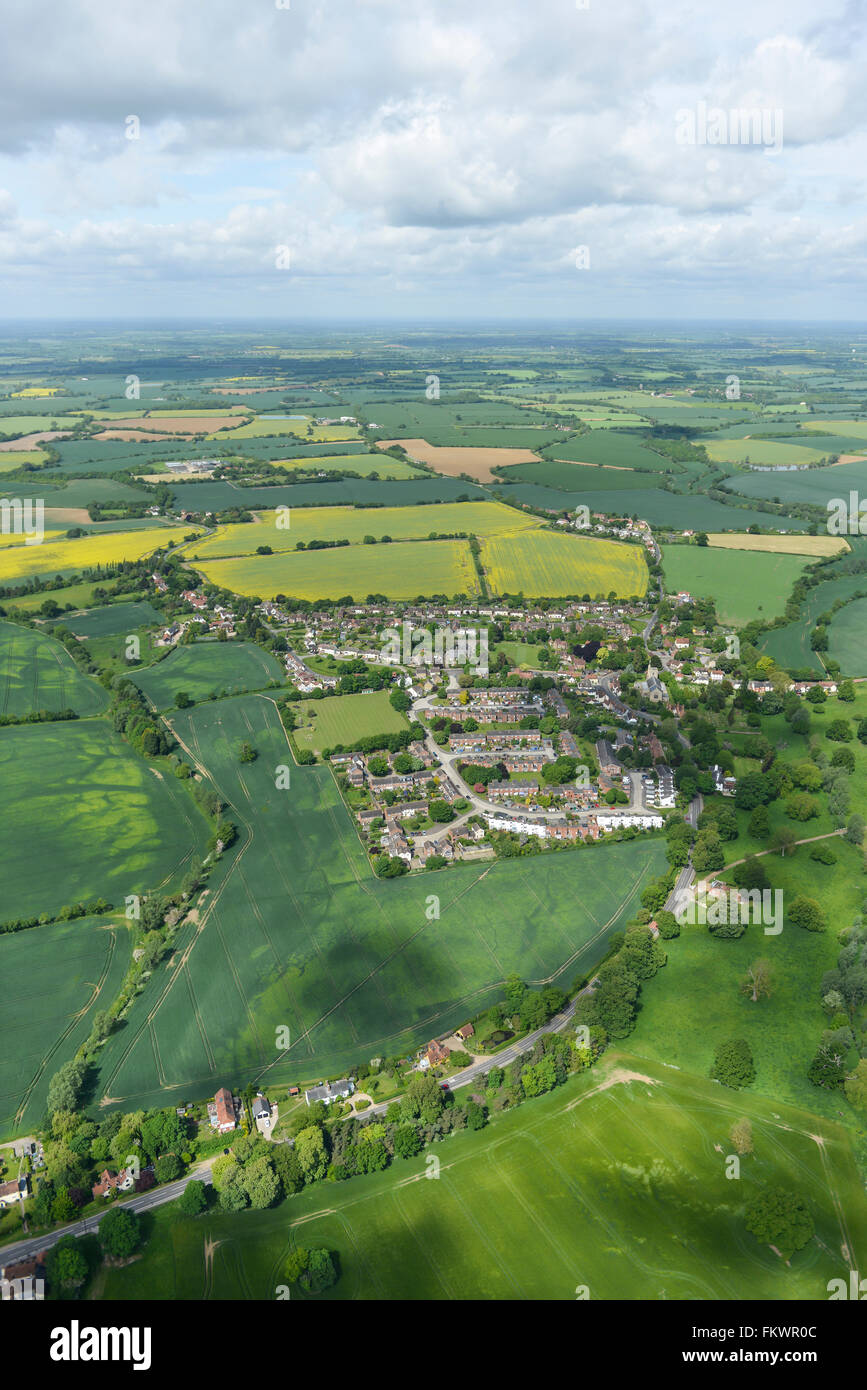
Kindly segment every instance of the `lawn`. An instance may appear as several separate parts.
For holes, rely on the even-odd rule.
[[[667,590],[671,592],[686,591],[697,597],[709,597],[715,600],[718,617],[725,623],[743,625],[758,617],[770,619],[782,613],[795,581],[808,563],[805,558],[787,555],[752,553],[691,545],[663,546],[663,566]]]
[[[290,1247],[327,1248],[335,1254],[341,1278],[327,1298],[386,1301],[551,1300],[574,1302],[581,1288],[590,1300],[813,1300],[826,1298],[829,1279],[849,1276],[840,1245],[850,1246],[853,1265],[863,1268],[867,1208],[848,1140],[840,1127],[788,1106],[728,1092],[697,1076],[677,1073],[627,1053],[612,1053],[591,1071],[495,1120],[481,1132],[460,1131],[437,1146],[440,1180],[427,1182],[426,1153],[369,1177],[311,1187],[272,1210],[185,1218],[169,1205],[144,1218],[148,1241],[144,1258],[108,1271],[100,1296],[115,1299],[274,1299]],[[743,1216],[746,1204],[768,1186],[780,1186],[803,1195],[815,1220],[815,1237],[787,1263],[748,1234]],[[752,1124],[755,1154],[742,1160],[739,1181],[727,1180],[728,1130],[742,1116]]]
[[[241,555],[252,555],[260,545],[267,544],[275,551],[294,551],[299,542],[306,544],[313,540],[347,540],[353,545],[361,545],[368,534],[378,541],[385,535],[393,540],[424,539],[435,533],[439,535],[474,534],[480,537],[501,534],[507,535],[540,527],[538,519],[496,502],[468,502],[428,506],[386,507],[367,509],[346,507],[292,508],[288,526],[280,525],[286,515],[273,511],[260,513],[256,522],[220,526],[215,534],[197,543],[191,553],[204,560]]]
[[[178,647],[152,666],[130,672],[130,678],[144,693],[157,710],[174,706],[176,693],[183,691],[194,701],[204,700],[214,694],[235,694],[243,691],[263,689],[273,681],[283,684],[286,678],[285,669],[273,655],[253,643],[208,641]]]
[[[350,595],[355,602],[363,602],[368,594],[382,594],[391,599],[405,599],[442,594],[451,597],[458,593],[477,594],[478,582],[467,541],[409,541],[390,545],[358,546],[220,560],[196,564],[209,582],[242,595],[273,599],[279,594],[306,599],[336,599]]]
[[[350,745],[367,736],[380,735],[403,731],[409,727],[407,719],[391,705],[388,691],[383,690],[368,694],[327,697],[321,700],[308,700],[292,707],[300,725],[292,734],[299,748],[320,752],[324,748],[334,748],[337,744]]]
[[[98,715],[108,703],[108,694],[100,684],[80,672],[69,654],[59,642],[45,633],[0,621],[0,715],[21,716],[40,711],[57,712],[64,709],[74,709],[80,716]]]
[[[7,728],[0,732],[0,803],[4,828],[4,865],[3,920],[58,911],[65,905],[102,896],[119,906],[126,896],[178,881],[193,858],[201,858],[208,828],[183,783],[139,758],[104,720],[88,720]]]
[[[522,593],[527,597],[585,595],[604,598],[612,591],[619,598],[644,595],[647,587],[647,568],[642,548],[610,541],[542,530],[483,540],[481,558],[486,580],[495,594]]]
[[[42,1122],[49,1079],[89,1035],[93,1012],[107,1007],[115,998],[129,962],[132,943],[127,925],[119,915],[116,919],[89,918],[43,926],[0,937],[0,976],[4,982],[0,1007],[0,1140],[26,1132]]]
[[[294,1084],[332,1074],[372,1055],[395,1055],[465,1021],[467,1014],[498,998],[502,982],[512,970],[535,983],[550,979],[565,986],[600,959],[607,939],[637,909],[642,883],[664,863],[664,845],[656,838],[556,853],[544,863],[514,859],[385,881],[376,879],[328,767],[291,767],[290,787],[277,788],[274,769],[293,762],[273,699],[254,695],[199,706],[172,716],[172,725],[188,755],[209,772],[231,806],[240,842],[212,879],[198,928],[186,927],[178,938],[175,963],[159,967],[143,998],[134,1004],[126,1028],[105,1047],[98,1092],[125,1108],[165,1103],[165,1086],[206,1096],[220,1083]],[[238,762],[237,746],[247,739],[260,754],[251,765]],[[276,1049],[277,1028],[289,1027],[290,1048]],[[430,893],[439,897],[439,920],[426,916]]]

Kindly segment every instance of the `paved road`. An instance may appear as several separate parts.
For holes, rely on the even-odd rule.
[[[95,1233],[106,1212],[112,1209],[118,1203],[113,1202],[106,1204],[105,1211],[56,1229],[50,1233],[29,1237],[14,1244],[0,1246],[0,1263],[4,1266],[26,1260],[52,1247],[62,1238],[69,1235],[77,1237]],[[158,1187],[131,1198],[122,1200],[120,1204],[126,1209],[138,1212],[147,1211],[174,1200],[181,1194],[191,1180],[199,1180],[210,1186],[212,1180],[210,1160],[204,1160],[175,1182]]]
[[[449,1089],[453,1091],[471,1084],[494,1067],[506,1067],[532,1049],[540,1038],[548,1034],[565,1030],[573,1019],[578,999],[592,991],[598,979],[594,976],[590,981],[562,1011],[553,1017],[543,1026],[496,1053],[476,1060],[468,1067],[457,1073],[448,1080]],[[395,1101],[391,1099],[378,1104],[363,1112],[361,1118],[384,1114]]]

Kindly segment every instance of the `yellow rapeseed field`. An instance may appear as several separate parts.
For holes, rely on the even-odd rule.
[[[7,584],[18,579],[34,576],[44,577],[73,572],[98,565],[108,565],[126,560],[138,560],[158,549],[180,541],[189,528],[157,527],[70,539],[60,539],[47,533],[42,544],[25,545],[22,537],[3,537],[14,542],[0,547],[0,583]]]

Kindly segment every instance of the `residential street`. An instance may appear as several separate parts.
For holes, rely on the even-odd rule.
[[[104,1215],[115,1206],[118,1202],[107,1202],[104,1211],[38,1236],[29,1237],[13,1244],[0,1246],[0,1266],[18,1263],[52,1247],[62,1238],[69,1235],[76,1237],[95,1233]],[[191,1180],[199,1180],[210,1186],[211,1182],[210,1158],[196,1165],[182,1178],[176,1181],[124,1200],[120,1204],[126,1209],[141,1212],[153,1209],[177,1198]]]

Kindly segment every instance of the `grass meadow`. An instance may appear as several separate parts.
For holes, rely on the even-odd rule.
[[[848,598],[852,595],[867,590],[867,574],[850,574],[827,580],[808,591],[799,616],[795,621],[768,633],[761,640],[761,649],[785,669],[811,668],[818,673],[825,671],[817,655],[810,647],[811,633],[818,616],[829,609],[838,598]],[[844,634],[850,629],[842,620],[849,609],[849,604],[835,614],[829,632],[829,648],[833,646],[838,625]],[[839,656],[829,650],[841,663],[844,675],[857,675],[858,671],[849,671]],[[860,658],[860,652],[854,651],[855,658]],[[849,639],[844,639],[844,653]]]
[[[672,1071],[630,1053],[611,1053],[596,1067],[547,1095],[501,1115],[480,1132],[461,1131],[437,1146],[440,1178],[426,1182],[426,1153],[371,1176],[311,1187],[272,1210],[184,1218],[170,1206],[144,1218],[148,1241],[143,1258],[107,1272],[96,1293],[110,1299],[274,1299],[290,1249],[325,1247],[335,1254],[341,1277],[327,1300],[552,1300],[573,1302],[582,1287],[591,1300],[789,1300],[826,1298],[829,1279],[849,1276],[841,1246],[851,1249],[853,1265],[867,1257],[865,1198],[846,1135],[839,1127],[778,1102],[727,1092],[698,1076]],[[747,1233],[743,1214],[747,1203],[766,1186],[782,1186],[803,1195],[816,1222],[814,1239],[787,1263]],[[742,1161],[739,1181],[725,1177],[731,1125],[744,1116],[752,1123],[755,1153]]]
[[[98,607],[74,616],[64,615],[56,620],[57,624],[67,627],[78,637],[95,638],[135,633],[139,628],[157,625],[164,621],[162,615],[147,601],[137,602],[123,602]]]
[[[663,546],[663,566],[668,592],[686,591],[698,597],[709,597],[715,600],[718,617],[725,623],[743,625],[758,617],[770,619],[782,613],[795,581],[808,563],[806,558],[788,555],[758,553],[689,545]]]
[[[365,694],[331,697],[301,702],[292,707],[300,722],[299,727],[293,731],[293,738],[299,748],[318,752],[327,747],[333,748],[338,744],[351,745],[363,737],[403,731],[409,727],[405,716],[391,706],[388,690]]]
[[[253,643],[207,641],[177,647],[162,660],[148,667],[130,672],[130,679],[140,688],[156,709],[162,710],[174,706],[176,693],[184,691],[196,702],[220,693],[230,695],[244,691],[262,689],[274,681],[284,684],[286,677],[285,669],[274,656]]]

